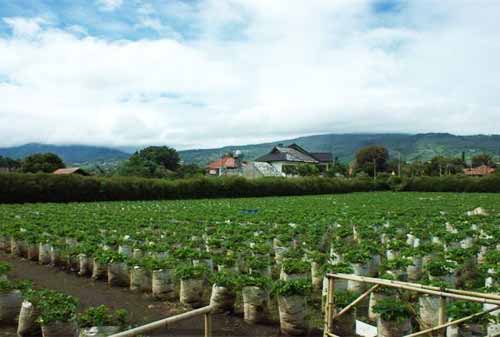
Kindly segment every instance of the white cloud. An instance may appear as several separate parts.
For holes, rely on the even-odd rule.
[[[123,0],[98,0],[99,5],[102,10],[107,11],[112,11],[121,7],[123,3]]]
[[[41,30],[43,25],[50,23],[45,19],[40,17],[36,18],[13,17],[9,17],[2,19],[10,28],[15,36],[20,37],[32,36],[37,33]]]
[[[500,93],[500,43],[497,37],[500,32],[500,24],[496,18],[500,4],[485,1],[483,6],[472,6],[466,1],[412,2],[402,13],[384,14],[391,24],[381,24],[380,16],[373,12],[368,0],[320,0],[308,1],[272,0],[208,0],[191,7],[179,2],[183,20],[191,20],[201,32],[199,39],[185,41],[169,32],[163,38],[113,41],[47,26],[37,19],[4,18],[14,31],[14,36],[0,39],[0,97],[7,97],[0,101],[0,146],[33,141],[119,145],[164,144],[186,147],[205,147],[239,143],[250,143],[319,132],[414,132],[499,133]],[[159,31],[170,25],[150,15],[152,11],[142,11],[137,22]]]

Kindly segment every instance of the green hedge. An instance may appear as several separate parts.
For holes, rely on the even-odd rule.
[[[392,179],[381,179],[374,183],[370,178],[347,179],[311,177],[297,178],[263,178],[251,180],[240,177],[214,178],[197,178],[182,180],[173,180],[120,177],[112,178],[88,177],[73,175],[31,174],[20,174],[9,173],[0,175],[0,203],[47,202],[72,202],[97,201],[182,199],[242,197],[281,196],[327,194],[388,190],[430,192],[500,192],[500,174],[481,178],[459,176],[437,177],[422,177],[400,180]]]
[[[490,175],[492,176],[482,177],[449,176],[443,177],[419,177],[408,179],[401,184],[399,190],[404,191],[435,192],[481,192],[500,193],[500,175]]]
[[[355,179],[351,180],[313,177],[288,179],[284,178],[263,178],[251,180],[239,177],[215,178],[198,178],[183,180],[171,180],[118,177],[114,178],[86,177],[75,175],[30,174],[9,174],[0,174],[0,203],[46,202],[71,202],[94,201],[181,199],[196,198],[252,197],[267,196],[282,196],[345,193],[361,191],[369,191],[387,189],[385,184],[375,184],[369,179]]]

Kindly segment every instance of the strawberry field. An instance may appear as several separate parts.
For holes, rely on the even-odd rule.
[[[286,335],[304,335],[313,328],[321,329],[321,311],[324,298],[324,275],[328,272],[344,273],[401,280],[447,288],[454,288],[499,294],[500,251],[500,194],[408,193],[373,192],[320,196],[200,200],[50,204],[24,204],[0,205],[0,250],[40,264],[45,264],[119,287],[146,293],[161,301],[177,302],[193,308],[212,303],[220,313],[242,312],[245,322],[259,324],[274,320]],[[437,324],[436,299],[431,296],[383,290],[372,293],[369,301],[334,326],[337,336],[354,335],[355,320],[361,320],[387,330],[387,324],[398,322],[385,336],[397,336]],[[493,336],[499,328],[498,314],[481,316],[469,324],[447,329],[450,337],[466,333]],[[338,309],[348,304],[366,289],[362,283],[347,281],[336,283],[335,296]],[[450,300],[447,311],[448,319],[457,319],[483,310],[483,305]]]

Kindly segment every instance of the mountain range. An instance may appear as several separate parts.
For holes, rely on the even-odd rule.
[[[347,163],[353,159],[358,149],[370,145],[381,145],[387,147],[392,157],[400,156],[405,161],[428,160],[437,155],[460,157],[464,151],[466,159],[483,152],[496,156],[500,156],[500,135],[482,135],[462,136],[445,133],[408,134],[332,134],[316,135],[267,143],[248,145],[232,146],[210,149],[198,149],[178,151],[184,163],[194,163],[200,165],[204,165],[213,160],[218,159],[228,152],[240,151],[245,159],[252,160],[268,152],[275,146],[279,144],[287,145],[295,143],[312,152],[330,152],[342,162]],[[0,156],[5,156],[20,159],[34,153],[52,152],[58,155],[69,165],[77,165],[86,166],[98,164],[103,165],[114,165],[130,156],[130,151],[108,147],[77,145],[51,145],[31,143],[14,147],[0,148]]]
[[[181,156],[185,162],[203,164],[219,158],[228,152],[240,151],[245,159],[254,159],[268,152],[275,146],[279,144],[287,145],[295,143],[312,152],[330,152],[342,162],[347,163],[354,159],[356,151],[363,147],[373,145],[381,145],[388,148],[391,156],[395,157],[401,154],[401,158],[405,161],[428,160],[438,155],[460,157],[464,151],[466,159],[483,152],[496,156],[500,156],[500,135],[485,135],[459,136],[446,133],[427,133],[424,134],[328,134],[303,137],[269,143],[239,146],[230,146],[214,149],[206,149],[181,151]]]
[[[104,164],[116,162],[127,159],[130,155],[117,149],[96,146],[78,145],[54,145],[46,144],[30,143],[24,145],[4,148],[0,148],[0,156],[9,157],[15,159],[21,159],[32,154],[39,153],[54,153],[61,157],[67,165],[79,165],[84,166],[96,164]]]

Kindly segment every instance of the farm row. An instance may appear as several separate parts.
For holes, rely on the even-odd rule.
[[[233,312],[241,304],[246,322],[257,324],[267,321],[275,314],[279,317],[282,332],[291,335],[303,335],[320,320],[326,272],[333,272],[411,281],[430,285],[493,293],[499,293],[500,252],[499,196],[483,194],[473,195],[369,193],[333,196],[228,200],[216,200],[71,204],[0,205],[0,248],[23,257],[95,279],[105,279],[110,285],[150,293],[158,299],[176,300],[193,308],[208,304],[202,290],[210,283],[212,290],[209,301],[221,312]],[[333,331],[340,336],[354,335],[355,319],[376,322],[382,336],[396,336],[437,324],[436,306],[439,298],[383,289],[372,293],[370,301],[334,324]],[[475,323],[447,329],[450,336],[472,331],[485,335],[498,329],[498,314],[476,318]],[[335,292],[336,310],[341,310],[365,289],[363,283],[337,281]],[[457,319],[482,310],[484,305],[451,300],[448,305],[448,319]]]

